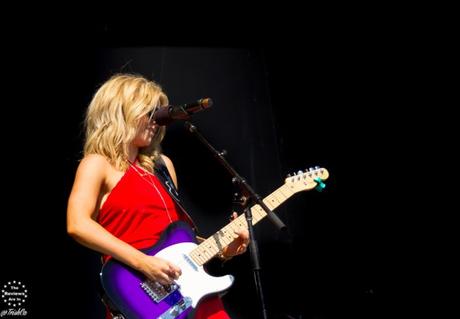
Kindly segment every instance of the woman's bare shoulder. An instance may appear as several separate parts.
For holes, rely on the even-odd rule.
[[[79,164],[78,170],[80,171],[84,171],[89,173],[98,174],[98,175],[102,173],[107,171],[111,166],[107,158],[101,155],[97,154],[89,154],[84,156],[81,160]]]

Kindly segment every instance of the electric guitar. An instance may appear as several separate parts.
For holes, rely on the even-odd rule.
[[[112,258],[105,263],[100,274],[103,289],[107,295],[124,317],[128,319],[172,319],[193,318],[197,306],[202,299],[213,294],[222,293],[229,289],[235,278],[231,275],[217,277],[209,276],[202,266],[215,256],[225,247],[233,241],[234,231],[247,228],[247,222],[243,213],[227,225],[198,245],[193,230],[187,223],[179,221],[172,224],[164,231],[160,239],[154,246],[143,250],[146,254],[163,258],[172,262],[181,268],[182,274],[172,285],[165,285],[149,280],[142,274]],[[262,200],[272,211],[297,192],[324,187],[322,181],[327,179],[329,175],[327,169],[317,167],[304,172],[300,171],[286,179],[284,184]],[[250,207],[253,219],[253,226],[268,215],[258,204]]]

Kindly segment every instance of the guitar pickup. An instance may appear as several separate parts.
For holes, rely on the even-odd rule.
[[[141,282],[140,286],[154,301],[158,303],[160,302],[165,298],[178,289],[180,287],[175,283],[174,283],[170,285],[163,285],[157,282],[149,280],[146,280],[148,281]]]

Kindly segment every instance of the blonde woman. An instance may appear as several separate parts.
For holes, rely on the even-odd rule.
[[[68,234],[81,244],[102,254],[104,263],[102,274],[102,285],[105,292],[108,317],[121,314],[126,318],[147,318],[158,317],[167,313],[176,313],[178,319],[190,314],[196,318],[229,318],[217,293],[228,285],[223,279],[205,294],[194,292],[193,275],[213,278],[203,273],[201,265],[193,265],[193,261],[169,257],[188,253],[179,253],[183,246],[189,247],[193,224],[181,205],[177,191],[177,178],[172,161],[161,152],[160,144],[165,134],[165,128],[156,125],[152,115],[158,108],[168,105],[168,98],[158,84],[139,75],[117,74],[108,79],[96,92],[87,110],[85,122],[86,134],[83,157],[79,164],[68,202],[67,217]],[[222,245],[216,255],[225,259],[245,252],[249,241],[247,230],[233,233],[234,241],[226,246]],[[185,290],[190,290],[190,296],[183,294]]]

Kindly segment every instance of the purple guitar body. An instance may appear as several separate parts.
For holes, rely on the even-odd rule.
[[[171,285],[164,286],[158,283],[147,280],[144,275],[123,264],[112,258],[104,264],[100,275],[103,288],[107,295],[126,318],[133,319],[151,319],[155,318],[172,319],[193,318],[198,303],[207,296],[226,291],[233,284],[233,276],[229,275],[220,277],[214,277],[209,275],[195,258],[191,258],[190,254],[197,246],[194,232],[187,223],[177,222],[172,224],[165,230],[157,244],[147,249],[143,250],[146,254],[163,258],[172,262],[181,268],[182,274],[178,280]]]

